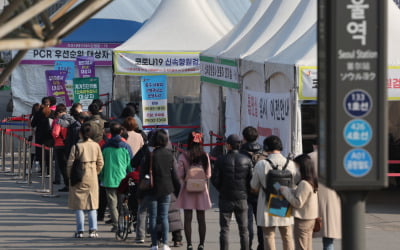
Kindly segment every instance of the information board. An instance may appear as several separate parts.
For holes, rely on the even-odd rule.
[[[387,185],[387,109],[386,64],[386,1],[366,0],[347,0],[325,1],[319,1],[318,66],[319,91],[318,95],[319,107],[320,147],[319,154],[320,178],[325,181],[327,185],[338,190],[358,190],[379,189]]]

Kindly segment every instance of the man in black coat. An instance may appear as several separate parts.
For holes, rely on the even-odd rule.
[[[222,156],[216,161],[211,180],[213,184],[219,192],[220,226],[220,249],[225,250],[229,249],[229,224],[233,213],[234,213],[239,229],[240,242],[241,246],[241,250],[249,250],[248,219],[248,210],[247,199],[250,188],[249,184],[252,177],[252,163],[249,158],[239,153],[239,149],[241,141],[239,135],[233,134],[227,138],[226,145],[228,152],[226,155]]]
[[[263,149],[261,145],[257,142],[258,134],[257,129],[251,126],[247,126],[249,127],[244,128],[242,132],[243,138],[243,144],[241,145],[240,152],[245,155],[251,159],[254,167],[258,161],[263,160],[267,158],[267,153]],[[258,194],[254,192],[250,192],[248,196],[248,227],[249,233],[250,249],[252,249],[252,243],[254,236],[253,223],[256,218]],[[263,234],[262,227],[257,226],[257,233],[258,243],[257,250],[264,250],[263,238]],[[254,220],[252,219],[254,214]]]

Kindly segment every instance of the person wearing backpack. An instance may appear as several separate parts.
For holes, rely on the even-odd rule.
[[[232,134],[228,136],[226,143],[227,154],[217,159],[213,171],[211,180],[213,184],[219,192],[220,228],[220,250],[229,250],[229,226],[232,215],[234,213],[238,225],[239,231],[241,250],[249,250],[248,219],[248,212],[247,197],[250,190],[249,184],[252,177],[252,163],[250,159],[239,152],[240,145],[241,141],[239,136],[235,134]]]
[[[282,155],[281,152],[283,149],[282,142],[279,137],[272,135],[263,140],[263,145],[264,149],[268,154],[267,160],[262,160],[258,162],[254,168],[253,175],[250,184],[252,189],[258,192],[257,219],[257,225],[262,227],[264,238],[264,249],[276,250],[275,239],[275,231],[277,226],[279,229],[283,243],[283,250],[293,250],[294,248],[293,244],[292,227],[294,220],[292,216],[286,217],[271,216],[268,212],[268,207],[269,193],[273,193],[273,183],[268,183],[269,172],[277,172],[273,169],[275,168],[279,171],[288,171],[290,174],[290,187],[293,188],[294,186],[296,175],[296,169],[293,162]]]
[[[105,120],[101,117],[100,113],[101,107],[100,107],[95,103],[93,103],[89,105],[88,109],[91,114],[91,116],[89,120],[85,122],[91,125],[92,131],[91,139],[95,141],[96,142],[100,142],[103,138],[104,130],[104,126]]]
[[[249,157],[252,161],[254,167],[258,161],[262,160],[267,158],[267,153],[263,150],[261,145],[257,142],[258,134],[257,129],[251,126],[247,126],[249,127],[244,128],[242,132],[243,138],[243,144],[242,144],[239,152]],[[257,215],[257,205],[258,193],[249,191],[248,198],[247,200],[248,204],[248,221],[249,239],[250,249],[252,249],[252,242],[254,237],[253,222],[253,214],[256,221]],[[263,238],[263,234],[262,227],[257,226],[257,235],[258,243],[257,250],[264,250]]]
[[[196,210],[197,220],[199,227],[199,236],[200,240],[198,250],[203,250],[204,246],[206,231],[205,210],[210,209],[211,207],[211,202],[209,193],[207,180],[211,177],[211,169],[209,157],[204,151],[202,145],[202,133],[192,132],[188,136],[188,145],[187,152],[183,152],[178,159],[178,176],[182,184],[182,188],[180,190],[177,201],[177,206],[184,209],[184,230],[186,238],[188,250],[193,249],[191,236],[192,228],[191,226],[193,210]],[[192,181],[200,184],[202,188],[201,190],[191,190],[188,185],[191,185],[189,178],[191,177],[196,178]]]

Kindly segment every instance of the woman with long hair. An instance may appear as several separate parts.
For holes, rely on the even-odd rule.
[[[190,168],[194,166],[200,166],[203,170],[205,174],[205,178],[208,179],[211,177],[211,169],[209,157],[206,152],[204,152],[202,145],[202,133],[192,132],[188,134],[187,148],[187,152],[182,153],[179,157],[178,162],[178,176],[182,184],[177,201],[177,206],[184,209],[184,229],[187,242],[187,249],[189,250],[193,249],[191,236],[192,230],[191,226],[193,210],[196,210],[198,225],[199,236],[200,240],[198,248],[200,250],[204,250],[204,244],[206,231],[205,210],[210,209],[211,207],[211,202],[209,192],[207,188],[200,192],[191,192],[187,190],[185,178]]]
[[[68,176],[70,179],[72,166],[75,158],[79,158],[82,165],[81,165],[84,170],[84,174],[81,182],[69,188],[68,207],[75,210],[76,220],[76,231],[74,235],[75,238],[82,238],[84,230],[84,212],[88,211],[89,229],[89,238],[98,238],[97,229],[97,210],[99,206],[99,194],[98,175],[102,169],[104,164],[103,157],[100,146],[90,138],[92,130],[90,124],[83,124],[80,131],[82,140],[73,147],[70,154],[67,165],[67,170]]]
[[[317,195],[318,185],[318,179],[316,175],[313,162],[307,154],[297,156],[294,160],[295,164],[300,169],[301,179],[294,191],[285,186],[281,186],[280,190],[282,194],[289,202],[293,208],[292,212],[295,219],[294,228],[294,232],[295,250],[312,250],[312,237],[315,220],[318,216],[318,199]]]
[[[154,132],[154,134],[151,138],[151,145],[155,148],[152,152],[146,155],[144,165],[140,171],[142,181],[146,175],[152,175],[154,186],[145,194],[148,201],[149,223],[149,227],[151,235],[152,246],[151,249],[154,250],[158,249],[157,221],[159,221],[161,225],[161,236],[162,250],[169,250],[168,241],[169,224],[168,219],[168,212],[171,200],[171,195],[174,190],[173,179],[173,171],[175,159],[171,150],[167,148],[169,138],[167,133],[165,130],[159,129]]]

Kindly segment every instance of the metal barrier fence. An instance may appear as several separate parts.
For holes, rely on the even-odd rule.
[[[5,119],[0,123],[1,161],[0,173],[10,176],[17,181],[18,184],[26,184],[27,187],[30,187],[32,183],[32,175],[37,174],[32,167],[31,149],[34,147],[41,148],[42,161],[41,176],[40,174],[41,189],[35,191],[37,192],[44,193],[46,197],[58,197],[54,194],[53,181],[53,148],[33,143],[27,139],[30,134],[31,136],[31,130],[28,128],[26,116],[14,117]],[[203,146],[210,147],[210,160],[217,160],[211,154],[214,148],[219,146],[223,153],[225,149],[223,141],[224,137],[215,134],[209,130],[210,144],[203,144]],[[172,143],[173,148],[175,153],[183,152],[186,146],[188,145]],[[45,160],[46,154],[46,150],[49,151],[48,156],[48,162],[49,174],[47,175]],[[388,177],[400,177],[400,173],[388,173]],[[400,164],[400,160],[389,160],[388,164]],[[214,143],[214,137],[217,142]],[[15,157],[19,160],[16,162]],[[163,127],[168,128],[168,126]]]
[[[54,194],[53,183],[53,148],[46,147],[46,146],[33,143],[27,139],[31,134],[31,129],[28,128],[27,119],[24,115],[20,117],[5,118],[0,124],[1,146],[1,163],[0,172],[17,180],[16,184],[26,184],[25,187],[31,187],[32,183],[32,175],[35,174],[32,168],[32,162],[31,153],[32,147],[37,147],[42,149],[42,169],[40,179],[41,185],[41,189],[35,192],[46,193],[44,196],[49,197],[58,197]],[[48,167],[49,171],[49,175],[46,177],[45,150],[49,151]],[[18,161],[14,160],[17,156]]]

